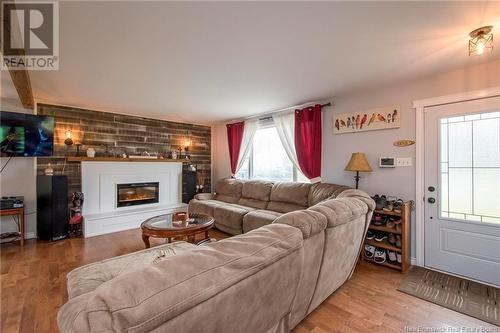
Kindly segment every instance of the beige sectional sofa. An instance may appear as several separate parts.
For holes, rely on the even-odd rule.
[[[189,212],[206,214],[215,217],[215,226],[222,231],[235,235],[249,231],[271,223],[280,216],[288,212],[306,209],[324,200],[334,198],[349,187],[341,185],[322,183],[315,184],[292,182],[274,182],[253,180],[249,181],[234,179],[222,179],[216,183],[216,192],[212,194],[206,193],[197,195],[189,204]]]
[[[333,199],[321,200],[308,209],[297,210],[281,215],[270,224],[245,233],[203,246],[196,246],[181,242],[166,245],[107,260],[79,268],[68,275],[69,301],[59,310],[58,323],[61,332],[117,332],[236,333],[287,333],[349,278],[355,266],[375,204],[365,192],[350,189],[343,191]],[[313,195],[315,201],[321,198]],[[219,206],[210,205],[215,210]]]

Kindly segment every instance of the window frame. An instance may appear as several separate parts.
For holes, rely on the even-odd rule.
[[[247,159],[248,157],[248,178],[237,177],[237,178],[250,180],[254,180],[253,170],[254,152],[254,144],[253,139],[252,141],[249,153]],[[263,129],[274,128],[276,131],[276,127],[271,118],[270,122],[267,118],[266,120],[259,122],[258,126],[257,131]],[[298,168],[292,163],[292,180],[289,181],[295,182],[299,182],[298,180],[298,176],[299,172]]]

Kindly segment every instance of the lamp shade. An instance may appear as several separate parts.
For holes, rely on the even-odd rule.
[[[345,171],[353,171],[365,172],[369,172],[373,171],[369,164],[364,153],[360,152],[355,152],[357,153],[352,153],[352,155],[346,167],[345,166]]]

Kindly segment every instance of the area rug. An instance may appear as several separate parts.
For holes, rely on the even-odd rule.
[[[412,266],[399,286],[398,290],[408,294],[442,306],[450,309],[479,319],[492,324],[500,326],[500,289],[483,284],[416,266]]]

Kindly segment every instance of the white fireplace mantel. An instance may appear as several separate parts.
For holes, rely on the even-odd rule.
[[[84,236],[88,237],[135,228],[138,228],[145,219],[158,215],[166,213],[186,210],[186,205],[181,203],[182,193],[182,162],[174,163],[170,161],[165,163],[135,162],[115,162],[81,161],[82,191],[85,197],[83,208],[84,222]],[[141,182],[159,182],[159,203],[127,207],[117,207],[117,184],[130,183],[138,183]]]

